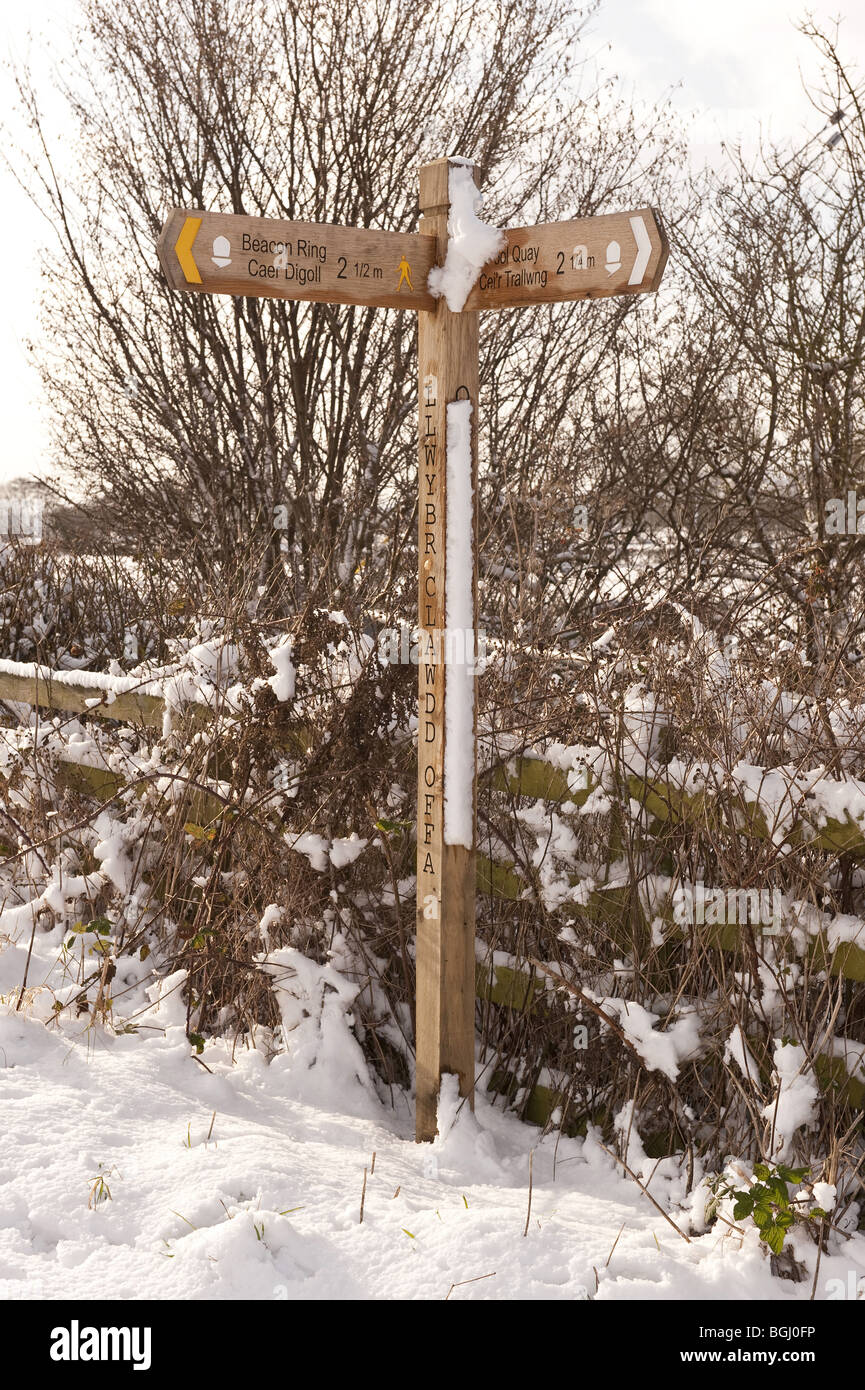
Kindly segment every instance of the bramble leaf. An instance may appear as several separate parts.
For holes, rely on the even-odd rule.
[[[770,1227],[773,1221],[772,1211],[768,1206],[761,1204],[756,1206],[753,1211],[753,1219],[758,1228],[763,1231]]]

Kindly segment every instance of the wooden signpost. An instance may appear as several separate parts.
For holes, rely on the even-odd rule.
[[[419,233],[398,233],[177,209],[170,212],[157,243],[160,262],[170,286],[185,291],[410,309],[418,312],[419,428],[419,621],[416,1008],[416,1134],[419,1141],[435,1138],[439,1084],[445,1072],[458,1075],[460,1094],[472,1101],[474,1082],[476,736],[475,660],[478,649],[476,587],[478,357],[478,311],[654,291],[663,275],[668,246],[659,218],[652,208],[506,231],[504,249],[482,270],[460,313],[426,288],[430,269],[445,262],[448,237],[450,159],[440,159],[421,168]]]

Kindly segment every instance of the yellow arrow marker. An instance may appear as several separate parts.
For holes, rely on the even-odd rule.
[[[192,247],[200,227],[202,219],[198,217],[189,217],[185,220],[179,236],[175,245],[175,252],[187,282],[199,284],[203,282],[192,254]]]

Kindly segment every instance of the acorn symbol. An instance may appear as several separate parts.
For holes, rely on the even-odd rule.
[[[213,248],[212,260],[218,267],[223,268],[227,266],[231,263],[231,246],[228,238],[223,235],[218,235],[213,242]]]
[[[606,252],[606,268],[608,275],[612,275],[617,271],[621,269],[621,250],[618,241],[611,241],[608,245]]]

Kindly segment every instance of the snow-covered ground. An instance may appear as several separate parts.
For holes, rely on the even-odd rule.
[[[177,976],[151,990],[151,1002],[136,1014],[137,1032],[114,1032],[83,1017],[53,1020],[53,992],[38,985],[51,974],[58,932],[37,937],[24,1004],[14,1009],[28,940],[8,941],[0,957],[0,1138],[0,1298],[64,1298],[87,1292],[110,1298],[387,1299],[476,1299],[535,1298],[792,1300],[809,1298],[810,1286],[773,1279],[753,1228],[744,1239],[720,1222],[707,1231],[701,1218],[705,1189],[688,1196],[671,1159],[659,1167],[648,1188],[691,1240],[683,1239],[591,1136],[586,1141],[546,1138],[479,1096],[475,1116],[457,1104],[447,1078],[436,1144],[415,1146],[408,1101],[387,1108],[346,1069],[338,1114],[333,1066],[345,1067],[345,1048],[320,1059],[323,1103],[317,1104],[315,1069],[296,1075],[303,1062],[295,1047],[267,1059],[262,1051],[211,1040],[197,1061],[185,1033],[185,1010]],[[865,1238],[857,1233],[822,1261],[817,1296],[825,1299],[828,1279],[865,1275]],[[795,1251],[813,1273],[814,1245],[798,1240]],[[359,1218],[365,1167],[368,1171],[362,1225]],[[531,1213],[526,1231],[532,1149]]]

